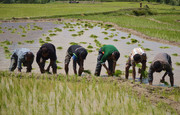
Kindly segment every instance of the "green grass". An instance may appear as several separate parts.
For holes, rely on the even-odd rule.
[[[120,114],[118,113],[125,114],[166,114],[170,113],[173,114],[177,114],[175,110],[171,106],[166,103],[160,102],[156,105],[152,105],[149,100],[143,95],[137,95],[132,89],[132,88],[127,85],[119,83],[115,80],[114,81],[110,80],[105,80],[102,78],[97,78],[93,77],[87,81],[87,77],[68,76],[68,77],[61,75],[54,76],[46,74],[42,75],[32,73],[30,74],[24,74],[18,73],[20,74],[5,72],[0,71],[0,75],[1,87],[0,93],[1,101],[0,99],[1,109],[1,114],[7,114],[5,115],[14,114],[67,114],[65,113],[72,114]]]

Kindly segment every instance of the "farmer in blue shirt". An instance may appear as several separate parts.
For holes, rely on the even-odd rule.
[[[84,70],[84,66],[83,68],[84,63],[84,59],[85,60],[88,53],[86,49],[79,45],[73,45],[69,47],[66,54],[65,59],[65,70],[66,74],[68,74],[69,68],[68,68],[71,57],[72,57],[73,61],[73,66],[74,74],[77,74],[76,67],[76,66],[78,62],[79,68],[78,74],[80,77],[82,73]]]
[[[10,71],[14,71],[18,65],[18,71],[21,72],[22,66],[23,63],[23,66],[27,66],[27,71],[25,72],[31,72],[32,68],[32,64],[34,60],[34,55],[29,49],[25,48],[19,48],[21,49],[17,49],[13,51],[11,58],[11,63],[9,69]]]

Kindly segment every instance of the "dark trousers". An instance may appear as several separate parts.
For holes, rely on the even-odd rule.
[[[18,56],[15,54],[14,53],[11,57],[11,61],[9,69],[9,71],[14,71],[15,70],[17,66]],[[24,67],[25,65],[27,68],[27,72],[31,72],[32,68],[32,66],[33,60],[29,62],[24,61],[26,62],[22,62]]]
[[[99,53],[97,59],[97,63],[95,71],[95,75],[98,76],[100,76],[100,74],[102,66],[101,62],[100,62],[103,55],[102,50],[101,48],[99,51]],[[112,74],[113,72],[113,60],[109,60],[108,58],[107,62],[108,60],[108,68]]]
[[[41,59],[43,60],[41,61],[39,66],[43,68],[44,70],[46,60],[45,59]],[[52,66],[51,66],[53,70],[53,72],[57,71],[57,65],[55,60]],[[40,68],[41,73],[43,73],[43,72]]]

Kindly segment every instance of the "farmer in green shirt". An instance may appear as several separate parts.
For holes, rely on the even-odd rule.
[[[100,75],[102,64],[104,67],[107,71],[108,75],[110,75],[110,76],[114,74],[115,72],[116,61],[119,59],[120,55],[120,54],[116,47],[112,45],[107,45],[103,46],[101,49],[100,47],[99,53],[97,59],[97,63],[95,73],[96,76],[99,76]],[[108,68],[105,63],[106,59],[108,62]]]

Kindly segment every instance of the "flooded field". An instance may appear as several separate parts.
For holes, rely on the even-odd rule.
[[[57,63],[58,67],[58,73],[65,74],[64,69],[64,61],[66,52],[68,48],[71,44],[78,44],[86,48],[89,52],[87,57],[85,61],[85,70],[90,70],[92,74],[94,74],[97,58],[98,50],[102,45],[107,44],[111,44],[117,47],[121,55],[117,63],[116,70],[120,70],[124,72],[127,59],[128,55],[129,55],[133,48],[139,47],[143,47],[146,51],[148,59],[147,62],[147,67],[149,67],[151,62],[156,54],[161,52],[165,52],[171,55],[175,82],[175,86],[180,86],[180,76],[179,78],[180,72],[180,47],[150,41],[146,40],[134,35],[117,30],[111,25],[106,25],[102,23],[96,23],[82,22],[27,22],[5,23],[1,23],[0,26],[0,56],[1,54],[0,61],[1,65],[0,70],[8,70],[10,63],[10,52],[17,48],[28,48],[36,55],[39,48],[43,43],[48,42],[52,43],[56,46],[57,58],[59,63]],[[159,82],[164,73],[163,71],[159,74],[155,73],[154,76],[154,80],[153,85],[161,85]],[[40,73],[38,66],[34,59],[33,68],[33,72]],[[104,68],[102,68],[101,76],[107,76],[106,72]],[[72,62],[70,64],[70,69],[69,73],[73,75]],[[169,84],[169,78],[167,75],[166,80]],[[124,79],[124,74],[120,76]],[[137,79],[140,77],[137,75]],[[129,78],[132,79],[131,75]],[[25,68],[22,69],[25,71]],[[147,83],[147,80],[144,81]]]

